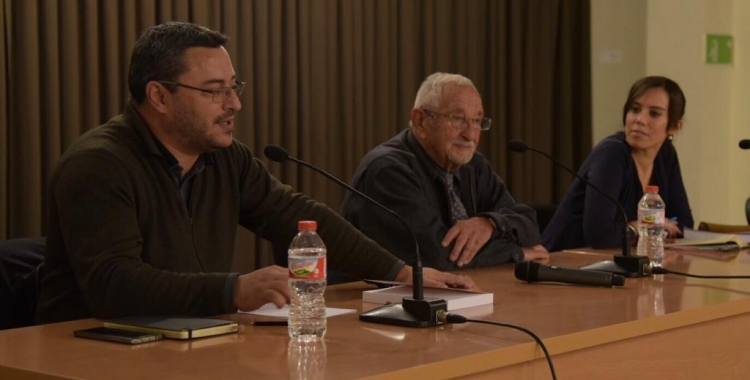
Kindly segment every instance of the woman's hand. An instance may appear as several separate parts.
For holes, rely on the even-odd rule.
[[[665,230],[666,231],[668,235],[666,236],[669,238],[677,238],[682,236],[682,233],[676,220],[668,219],[666,219],[664,224]]]

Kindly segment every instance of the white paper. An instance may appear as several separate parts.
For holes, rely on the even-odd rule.
[[[730,236],[730,237],[734,235],[746,243],[750,243],[750,234],[741,232],[721,233],[691,229],[686,227],[683,232],[685,239],[707,239],[714,238],[718,236]]]
[[[240,313],[255,315],[284,318],[288,318],[289,309],[289,305],[287,304],[283,307],[279,309],[273,303],[269,303],[264,305],[258,309],[251,311],[246,312],[237,310],[239,314]],[[334,316],[357,313],[355,312],[358,310],[352,309],[330,308],[326,308],[326,317],[329,318]]]

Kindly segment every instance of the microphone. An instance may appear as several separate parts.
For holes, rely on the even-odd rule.
[[[327,172],[308,163],[293,157],[283,148],[275,145],[269,145],[264,148],[264,156],[273,161],[283,163],[289,160],[311,169],[315,171],[388,213],[401,222],[405,229],[409,231],[415,246],[416,261],[412,267],[413,298],[404,297],[401,304],[391,304],[365,312],[360,315],[360,320],[371,322],[411,327],[421,327],[434,326],[438,324],[437,311],[447,311],[447,304],[445,300],[439,299],[425,299],[423,295],[424,288],[423,283],[423,268],[419,251],[419,245],[415,234],[413,230],[402,216]]]
[[[521,262],[516,264],[515,269],[515,276],[518,280],[525,281],[529,283],[538,282],[554,282],[570,284],[601,286],[611,287],[616,286],[623,286],[625,281],[624,277],[620,275],[606,272],[579,269],[565,268],[554,266],[543,265],[536,262]]]
[[[604,260],[580,268],[587,270],[594,270],[619,274],[628,277],[642,277],[647,275],[645,268],[650,265],[650,259],[646,256],[632,255],[630,251],[629,231],[629,227],[627,215],[622,205],[614,198],[547,153],[529,146],[525,141],[514,139],[508,142],[507,146],[511,151],[522,153],[528,150],[538,153],[544,156],[560,167],[572,174],[579,179],[615,204],[622,215],[624,224],[624,228],[622,236],[622,251],[620,255],[614,255],[614,261]]]
[[[750,149],[750,139],[744,139],[740,141],[739,142],[739,147],[744,150]]]

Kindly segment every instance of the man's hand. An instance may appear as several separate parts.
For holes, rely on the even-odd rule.
[[[486,217],[473,217],[468,219],[457,222],[445,235],[441,243],[442,247],[447,247],[454,241],[454,246],[449,256],[449,260],[456,263],[459,268],[469,263],[474,258],[476,254],[490,239],[495,228]]]
[[[288,269],[275,265],[257,270],[247,274],[240,275],[234,285],[234,304],[240,311],[248,311],[255,310],[267,303],[273,303],[280,308],[290,300],[291,296],[291,292],[288,283]]]
[[[524,261],[533,261],[545,264],[549,262],[550,256],[547,250],[541,245],[536,245],[531,247],[523,247],[522,249],[524,253]]]
[[[423,283],[425,286],[446,288],[460,288],[469,290],[478,291],[479,289],[468,276],[456,275],[439,271],[432,268],[423,268]],[[401,270],[394,281],[410,283],[413,283],[412,272],[412,267],[406,264]]]

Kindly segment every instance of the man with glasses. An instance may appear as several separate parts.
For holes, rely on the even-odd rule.
[[[499,176],[493,171],[487,159],[475,151],[482,132],[490,129],[491,120],[485,116],[480,95],[469,79],[457,74],[435,73],[426,78],[419,89],[411,115],[410,127],[368,153],[363,159],[352,180],[353,186],[406,218],[417,236],[424,265],[442,270],[449,270],[531,260],[547,261],[549,254],[542,246],[534,209],[515,203]],[[406,261],[413,260],[414,252],[408,235],[394,224],[391,218],[355,196],[347,196],[341,209],[345,218],[382,246]]]
[[[282,307],[290,298],[287,270],[276,265],[244,274],[230,273],[238,224],[279,246],[287,247],[296,233],[298,220],[316,220],[329,249],[328,266],[356,277],[411,281],[411,268],[370,240],[327,207],[295,192],[275,179],[245,145],[233,139],[236,113],[242,108],[239,97],[245,84],[238,80],[225,47],[225,35],[188,23],[169,23],[146,29],[132,51],[128,80],[131,96],[122,114],[83,135],[66,150],[50,180],[47,248],[42,277],[37,322],[45,323],[92,317],[107,318],[129,315],[215,315],[255,309],[270,302]],[[425,269],[425,284],[471,288],[475,285],[467,278]]]

